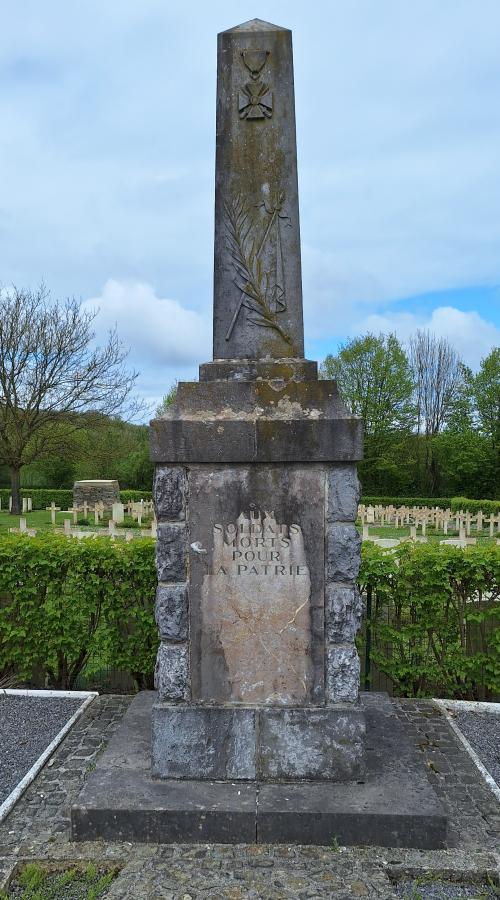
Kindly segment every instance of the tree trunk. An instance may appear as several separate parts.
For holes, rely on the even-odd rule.
[[[11,492],[12,500],[11,515],[20,515],[22,511],[20,483],[20,468],[15,468],[11,467],[10,471],[11,475]]]

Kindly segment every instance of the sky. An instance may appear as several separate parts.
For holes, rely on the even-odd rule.
[[[320,360],[354,335],[394,331],[403,342],[419,327],[449,339],[473,369],[500,339],[500,3],[496,0],[282,0],[190,0],[189,4],[170,0],[21,0],[3,6],[0,36],[0,283],[32,288],[43,279],[56,299],[74,295],[99,312],[96,319],[97,341],[116,323],[132,364],[139,372],[138,391],[152,409],[175,381],[196,378],[198,364],[211,358],[216,58],[216,33],[255,17],[293,29],[306,356]]]

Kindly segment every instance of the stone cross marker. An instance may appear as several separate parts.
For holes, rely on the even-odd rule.
[[[226,780],[353,779],[363,770],[364,715],[358,704],[359,664],[354,641],[360,618],[360,601],[356,586],[361,542],[354,525],[360,492],[355,468],[362,451],[361,423],[341,403],[335,382],[317,379],[317,364],[304,359],[291,31],[255,19],[219,35],[218,62],[214,317],[214,360],[200,366],[200,382],[179,384],[176,401],[162,418],[151,422],[151,453],[156,465],[154,491],[157,522],[157,619],[160,636],[156,673],[158,700],[153,709],[152,771],[157,777]]]

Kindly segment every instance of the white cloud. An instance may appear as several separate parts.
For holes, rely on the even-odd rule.
[[[90,295],[110,274],[158,285],[162,295],[179,298],[187,308],[210,310],[211,290],[216,32],[249,16],[247,0],[195,2],[189,6],[152,0],[103,3],[91,0],[72,10],[61,0],[53,0],[41,11],[37,0],[11,5],[1,21],[0,54],[5,61],[0,80],[0,113],[6,137],[0,148],[2,281],[36,285],[42,276],[57,294]],[[500,181],[498,177],[500,60],[497,37],[500,24],[499,0],[450,0],[403,3],[398,0],[319,1],[309,5],[300,0],[266,0],[265,16],[294,30],[297,120],[306,314],[312,319],[330,305],[328,286],[333,284],[340,312],[350,303],[379,303],[432,291],[500,283]],[[311,264],[319,260],[323,279]]]
[[[489,354],[492,348],[500,345],[500,329],[484,319],[475,311],[465,312],[450,306],[442,306],[434,309],[430,315],[426,316],[409,313],[397,313],[371,314],[358,324],[357,334],[369,331],[376,333],[383,332],[395,332],[402,341],[406,341],[418,328],[427,329],[437,336],[447,338],[467,364],[476,370],[482,358]]]
[[[6,8],[0,35],[0,117],[5,137],[0,145],[2,282],[34,287],[43,277],[55,296],[94,296],[90,304],[101,305],[100,329],[115,324],[131,351],[131,360],[140,370],[143,395],[160,396],[174,378],[192,378],[199,362],[210,358],[212,288],[216,54],[216,32],[251,17],[247,0],[215,0],[184,5],[154,0],[75,4],[54,0],[42,7],[36,0]],[[306,334],[308,339],[338,338],[367,329],[397,330],[404,338],[417,327],[428,327],[452,339],[467,360],[475,362],[498,340],[499,311],[488,312],[489,322],[476,313],[453,309],[452,290],[500,284],[500,180],[498,176],[500,64],[498,50],[499,0],[421,0],[414,4],[391,0],[315,0],[266,0],[265,18],[293,29]],[[424,315],[405,313],[406,298],[446,291],[452,302]]]
[[[100,334],[117,325],[120,339],[131,349],[130,360],[140,368],[153,366],[183,368],[208,359],[211,351],[211,323],[207,316],[183,307],[178,301],[158,296],[152,284],[111,279],[105,283],[100,296],[85,301],[84,306],[88,309],[100,308],[95,324]]]

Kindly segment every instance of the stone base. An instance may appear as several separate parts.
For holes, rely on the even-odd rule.
[[[364,771],[363,746],[365,731],[365,717],[362,708],[342,705],[326,708],[276,708],[187,706],[155,704],[152,711],[152,771],[154,776],[164,778],[281,781],[311,780],[348,781],[361,777]]]
[[[143,692],[135,698],[116,733],[91,774],[71,814],[72,839],[153,842],[268,842],[330,845],[334,838],[341,844],[438,849],[446,845],[447,818],[427,778],[423,758],[383,695],[370,695],[366,710],[367,732],[367,769],[364,779],[349,783],[307,782],[293,784],[155,780],[151,774],[151,714],[155,693]]]

